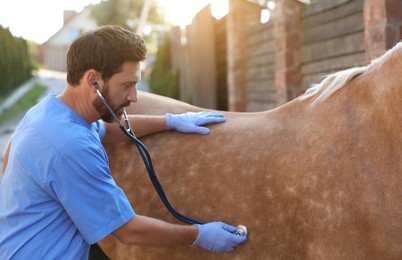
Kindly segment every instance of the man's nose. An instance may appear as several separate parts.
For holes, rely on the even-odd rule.
[[[132,90],[130,92],[127,98],[128,101],[133,102],[137,102],[137,86],[134,86]]]

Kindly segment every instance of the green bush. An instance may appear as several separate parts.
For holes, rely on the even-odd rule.
[[[0,61],[0,97],[5,96],[13,90],[31,78],[33,66],[30,57],[28,50],[28,46],[27,42],[22,38],[13,37],[8,28],[6,29],[0,26],[0,54],[1,52]]]

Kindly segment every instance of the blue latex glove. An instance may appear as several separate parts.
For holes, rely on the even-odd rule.
[[[189,112],[181,114],[175,114],[175,115],[168,113],[166,115],[166,122],[167,130],[174,130],[185,133],[209,134],[210,130],[206,127],[202,127],[199,125],[203,125],[213,123],[220,123],[225,121],[224,114],[217,112]]]
[[[199,229],[198,235],[193,245],[199,246],[207,250],[212,252],[221,253],[228,252],[234,250],[237,245],[243,243],[247,240],[247,236],[239,236],[233,233],[238,229],[236,227],[220,222],[213,222],[202,225],[197,225]]]

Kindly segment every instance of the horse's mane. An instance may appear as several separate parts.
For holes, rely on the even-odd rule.
[[[313,106],[325,100],[337,91],[346,85],[351,80],[373,66],[380,66],[381,62],[385,57],[383,56],[389,56],[390,50],[387,53],[377,59],[373,59],[369,65],[365,66],[359,66],[350,68],[324,76],[322,81],[317,84],[312,84],[310,88],[307,89],[304,94],[299,97],[300,100],[305,100],[312,97],[316,97],[311,104]]]
[[[315,105],[325,100],[334,93],[346,85],[350,80],[364,72],[367,68],[367,66],[361,66],[359,67],[355,67],[351,68],[331,74],[325,76],[321,83],[316,84],[312,84],[310,88],[308,88],[304,94],[299,97],[302,100],[304,100],[315,96],[315,98],[311,104]]]

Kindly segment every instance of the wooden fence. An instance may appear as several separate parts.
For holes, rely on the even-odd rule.
[[[223,19],[217,20],[212,17],[209,6],[200,11],[185,31],[186,41],[176,39],[174,54],[176,58],[175,66],[180,70],[180,99],[198,106],[215,109],[235,111],[260,111],[274,108],[300,95],[313,83],[320,81],[323,75],[350,67],[363,65],[393,46],[402,38],[402,0],[319,0],[315,4],[305,5],[295,0],[277,0],[272,19],[267,23],[261,24],[259,15],[262,7],[245,0],[230,0],[230,11]],[[177,37],[177,33],[171,36]]]

